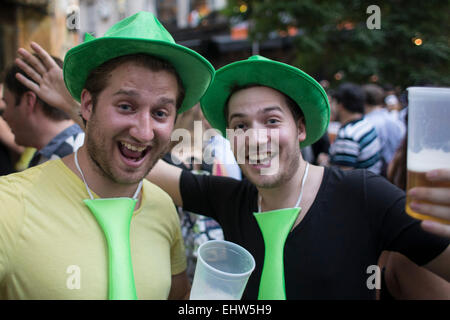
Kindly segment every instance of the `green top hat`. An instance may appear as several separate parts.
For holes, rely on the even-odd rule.
[[[226,121],[224,113],[225,104],[230,94],[230,91],[234,85],[242,86],[250,84],[256,84],[273,88],[285,94],[294,100],[301,109],[305,117],[306,130],[307,134],[306,138],[300,145],[303,147],[310,145],[319,139],[326,131],[330,117],[330,109],[327,96],[322,86],[310,76],[299,69],[292,66],[257,55],[255,55],[245,60],[232,63],[223,67],[217,71],[213,82],[207,92],[201,100],[201,107],[206,118],[212,126],[220,131],[226,137]]]
[[[207,90],[214,76],[214,69],[208,61],[196,52],[186,47],[176,44],[169,32],[163,27],[153,14],[146,12],[140,12],[116,23],[107,31],[103,37],[97,38],[87,34],[84,42],[68,51],[64,60],[63,72],[65,84],[73,98],[80,102],[82,90],[91,71],[105,62],[117,57],[132,54],[141,53],[148,54],[169,62],[175,69],[180,77],[185,89],[185,97],[178,113],[185,111],[196,104]]]

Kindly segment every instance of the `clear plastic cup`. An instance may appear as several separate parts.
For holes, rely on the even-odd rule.
[[[232,242],[220,240],[213,240],[203,243],[198,250],[198,256],[190,297],[191,300],[239,300],[241,298],[249,277],[255,267],[255,261],[252,255],[244,248]]]
[[[431,182],[426,177],[426,172],[436,169],[450,169],[450,88],[416,87],[411,87],[407,89],[408,91],[408,137],[407,160],[407,190],[416,187],[450,187],[450,183],[442,182]],[[410,206],[411,199],[407,196],[406,212],[410,215],[418,219],[428,219],[450,224],[450,221],[434,218],[415,212]]]

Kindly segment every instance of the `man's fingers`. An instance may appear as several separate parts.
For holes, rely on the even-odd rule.
[[[32,67],[40,74],[44,74],[47,70],[42,61],[23,48],[19,48],[17,52],[18,52],[24,62],[28,64]]]
[[[426,220],[422,221],[421,225],[424,230],[435,234],[443,237],[450,238],[450,225],[445,225],[437,222]]]
[[[428,172],[427,172],[426,176],[428,180],[433,181],[445,181],[450,183],[450,169],[435,169],[437,170],[432,170]]]
[[[443,204],[450,205],[450,188],[445,188],[423,187],[416,187],[408,191],[408,195],[415,200],[420,200],[427,201],[439,204]]]
[[[445,220],[449,222],[450,224],[450,206],[432,204],[415,202],[414,201],[410,203],[410,205],[411,209],[419,213],[426,215],[431,216]]]
[[[38,73],[31,67],[20,58],[16,58],[15,61],[16,65],[21,69],[32,79],[37,83],[39,84],[41,82],[42,78],[40,74]]]
[[[39,85],[32,81],[27,78],[21,74],[19,73],[16,74],[16,79],[29,89],[39,95],[38,93],[40,88]]]
[[[43,49],[40,45],[34,42],[31,42],[31,47],[37,54],[41,60],[47,70],[48,70],[55,66],[57,64],[47,51]]]

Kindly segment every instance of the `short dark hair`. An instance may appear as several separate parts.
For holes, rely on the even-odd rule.
[[[378,85],[374,84],[367,84],[361,87],[364,91],[365,95],[365,103],[370,106],[383,105],[384,103],[385,93],[382,87]]]
[[[15,99],[16,107],[20,102],[22,97],[26,92],[31,91],[19,81],[16,78],[16,74],[18,73],[22,75],[28,79],[34,82],[22,69],[15,64],[13,64],[6,70],[4,78],[5,87],[14,95]],[[70,119],[69,115],[65,112],[48,104],[42,100],[37,96],[37,101],[41,103],[43,112],[47,117],[55,121],[61,121],[65,120]],[[51,56],[58,66],[63,67],[63,61],[57,57]],[[33,55],[39,59],[39,57],[35,54]]]
[[[98,96],[107,86],[109,77],[112,71],[116,69],[119,66],[127,62],[132,62],[145,67],[153,71],[167,71],[176,77],[178,85],[178,93],[176,105],[177,111],[181,107],[185,94],[185,90],[181,79],[173,66],[168,62],[162,59],[147,54],[139,53],[138,54],[134,54],[117,57],[107,61],[91,71],[85,83],[84,88],[89,91],[92,97],[93,107],[96,105]],[[84,118],[82,122],[85,122]]]
[[[341,103],[346,110],[353,113],[364,113],[365,94],[361,86],[351,83],[345,83],[340,85],[332,97],[338,101],[336,102]]]
[[[290,97],[277,89],[270,88],[277,91],[282,94],[285,99],[287,105],[296,123],[302,118],[304,118],[304,114],[298,104]],[[230,99],[232,95],[241,90],[256,87],[264,87],[263,85],[255,83],[251,83],[253,84],[249,84],[243,85],[233,84],[230,89],[230,93],[225,103],[224,110],[224,114],[226,123],[228,123],[229,108],[228,104]]]

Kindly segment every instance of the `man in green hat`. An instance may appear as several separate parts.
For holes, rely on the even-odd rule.
[[[232,63],[218,70],[211,86],[201,101],[202,110],[209,123],[230,139],[239,164],[247,180],[241,181],[211,176],[198,176],[176,169],[161,161],[152,170],[148,178],[169,193],[176,204],[187,210],[212,217],[220,223],[226,239],[237,243],[249,250],[256,260],[256,267],[248,282],[244,298],[281,299],[374,299],[377,285],[370,285],[379,255],[384,250],[397,251],[449,280],[449,240],[425,232],[418,221],[406,215],[404,193],[383,178],[364,170],[343,171],[337,168],[327,168],[311,165],[302,159],[300,148],[312,144],[325,133],[329,119],[329,104],[325,92],[315,80],[297,68],[259,56],[253,56],[246,60]],[[437,197],[444,205],[448,201],[450,190],[444,188]],[[278,251],[284,252],[277,267],[270,260]],[[285,208],[302,208],[292,221],[285,217],[293,211]],[[438,172],[441,178],[449,180],[448,172]],[[277,241],[280,246],[274,250],[270,244]],[[278,224],[285,219],[289,225]],[[241,150],[244,155],[239,162]]]
[[[239,163],[247,179],[242,181],[215,176],[197,176],[159,161],[147,177],[170,194],[175,203],[187,210],[212,217],[221,224],[226,239],[242,245],[251,252],[256,261],[256,267],[249,280],[244,298],[256,299],[260,294],[265,257],[265,241],[257,220],[262,216],[256,212],[273,212],[283,208],[301,207],[300,212],[288,228],[287,238],[280,250],[284,251],[283,280],[286,299],[337,299],[348,298],[369,299],[375,297],[375,288],[369,279],[374,279],[373,271],[382,250],[398,251],[448,279],[448,241],[423,232],[418,221],[411,219],[404,211],[404,193],[380,177],[363,170],[346,171],[309,165],[301,158],[300,147],[313,143],[325,133],[329,117],[329,108],[326,94],[317,82],[297,68],[255,55],[247,60],[236,62],[219,69],[211,86],[201,101],[203,112],[212,126],[230,138],[238,161],[240,150],[244,150],[243,162]],[[450,190],[439,193],[427,188],[429,200],[446,203]],[[450,180],[449,172],[437,172],[436,179]],[[441,206],[437,205],[424,209],[423,213],[432,213]],[[68,108],[69,104],[57,94],[61,108]],[[272,240],[282,234],[273,226]],[[420,201],[428,198],[421,190]],[[53,88],[58,81],[48,80]],[[41,90],[41,95],[48,94],[47,90]],[[269,174],[271,166],[276,169]],[[245,142],[239,146],[238,140]]]
[[[182,298],[188,293],[189,285],[185,272],[186,261],[177,212],[169,196],[158,187],[144,179],[155,163],[164,153],[169,142],[177,112],[181,112],[195,105],[207,89],[214,75],[214,69],[202,56],[187,48],[176,44],[170,35],[151,13],[141,12],[118,22],[99,38],[87,37],[83,43],[69,50],[65,58],[63,71],[65,84],[72,97],[80,103],[81,116],[85,125],[85,144],[74,154],[0,179],[0,195],[2,206],[0,213],[0,299],[153,299]],[[28,85],[39,86],[42,80],[39,74],[56,67],[51,60],[44,57],[44,61],[32,60],[37,71],[30,76],[35,82],[27,81]]]

